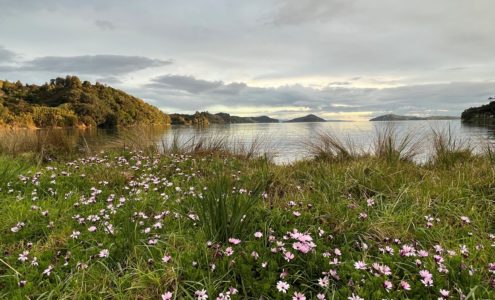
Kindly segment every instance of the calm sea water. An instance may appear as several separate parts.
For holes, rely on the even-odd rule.
[[[315,123],[286,123],[214,125],[204,128],[199,128],[192,126],[176,126],[154,129],[145,134],[141,130],[133,135],[132,130],[117,131],[93,130],[76,133],[80,138],[84,137],[86,143],[91,147],[99,147],[110,144],[123,135],[140,143],[147,143],[170,144],[174,136],[178,136],[179,140],[183,144],[204,138],[208,140],[226,140],[230,147],[238,149],[243,146],[249,148],[253,142],[260,141],[262,145],[261,151],[270,153],[277,163],[287,163],[308,157],[308,150],[307,143],[315,139],[319,132],[328,132],[343,140],[351,140],[357,147],[369,152],[373,147],[373,138],[387,126],[392,126],[396,131],[399,138],[407,134],[411,134],[417,139],[425,143],[424,152],[419,159],[426,160],[430,154],[428,152],[432,129],[443,131],[449,131],[455,139],[475,147],[481,142],[495,143],[495,127],[466,125],[459,120],[451,120],[447,121],[409,121],[387,122],[337,122]]]
[[[232,145],[243,145],[247,147],[255,141],[262,141],[263,150],[272,154],[277,163],[287,163],[308,157],[308,142],[314,141],[320,132],[330,133],[343,141],[350,140],[359,148],[365,151],[371,151],[373,147],[373,141],[378,132],[382,132],[387,127],[393,127],[399,138],[411,133],[414,138],[422,142],[424,147],[423,154],[419,156],[420,160],[428,159],[431,142],[432,129],[442,132],[450,132],[457,142],[465,143],[477,148],[480,142],[495,143],[495,126],[478,126],[468,125],[458,120],[440,120],[438,121],[408,121],[386,122],[371,122],[367,121],[357,122],[295,123],[240,124],[216,125],[200,129],[192,127],[172,127],[169,132],[164,133],[164,137],[168,138],[175,133],[185,140],[200,135],[215,137],[228,137]]]

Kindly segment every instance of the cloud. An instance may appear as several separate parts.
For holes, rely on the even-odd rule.
[[[166,111],[192,112],[198,110],[208,110],[214,112],[240,112],[244,111],[248,114],[269,114],[276,117],[283,118],[288,114],[292,115],[312,113],[323,115],[334,114],[351,114],[365,117],[387,113],[430,115],[434,114],[447,115],[459,115],[465,108],[487,102],[487,98],[492,95],[495,89],[495,81],[467,82],[457,82],[437,84],[413,85],[388,88],[358,88],[347,85],[329,85],[323,88],[315,88],[296,84],[277,87],[255,87],[242,83],[224,83],[220,81],[208,81],[188,76],[174,75],[164,75],[153,79],[151,83],[131,91],[144,99],[153,99],[154,103]]]
[[[273,23],[279,25],[297,25],[302,23],[319,21],[317,22],[324,22],[329,21],[338,16],[347,13],[352,7],[354,0],[303,0],[305,1],[297,0],[279,0],[276,12],[273,18]]]
[[[104,4],[112,6],[122,3],[117,0],[102,0],[104,1],[96,0],[86,0],[88,1],[70,0],[61,1],[53,0],[45,0],[41,1],[37,0],[24,0],[20,1],[0,0],[0,5],[2,9],[0,13],[12,14],[27,13],[43,11],[71,10],[77,9],[77,12],[79,12],[81,8],[88,8],[86,7],[96,8]]]
[[[56,2],[50,0],[43,3],[41,1],[33,0],[15,1],[11,1],[5,0],[7,1],[0,1],[0,5],[2,8],[2,13],[7,14],[16,12],[14,13],[29,11],[36,11],[46,9],[53,6],[50,5]]]
[[[123,82],[124,81],[120,78],[113,76],[109,76],[105,77],[97,78],[96,81],[97,82],[113,85],[122,84]]]
[[[17,54],[7,49],[6,49],[2,46],[0,46],[0,63],[8,63],[12,62],[16,59],[17,55]]]
[[[197,94],[201,93],[218,88],[224,85],[221,81],[215,81],[215,82],[197,79],[191,76],[171,75],[164,75],[157,77],[153,78],[148,86],[160,89],[170,90],[185,91],[189,93]]]
[[[228,84],[227,85],[223,84],[215,89],[211,90],[212,93],[222,94],[227,95],[239,95],[243,90],[247,88],[247,84],[243,83],[234,83],[236,82]]]
[[[31,60],[22,62],[17,66],[13,66],[0,68],[0,71],[6,72],[21,71],[47,72],[58,73],[88,74],[89,75],[121,75],[149,68],[169,65],[173,62],[163,60],[155,59],[139,56],[107,55],[85,55],[81,56],[73,56],[69,57],[59,56],[48,56],[35,58]]]
[[[332,82],[328,83],[328,86],[345,86],[350,85],[353,83],[349,81],[334,81],[336,82]]]
[[[96,20],[94,23],[98,28],[105,31],[110,30],[115,30],[116,28],[116,26],[111,22],[103,20]]]

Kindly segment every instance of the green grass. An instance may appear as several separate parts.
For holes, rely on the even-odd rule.
[[[234,287],[239,291],[232,299],[290,299],[295,292],[303,292],[309,300],[321,293],[329,299],[346,299],[354,294],[366,299],[438,299],[440,289],[449,290],[452,298],[495,299],[495,274],[489,272],[489,264],[495,260],[495,220],[495,169],[491,158],[471,154],[446,156],[450,150],[442,148],[443,157],[420,166],[407,159],[390,159],[377,155],[356,156],[345,155],[345,159],[318,159],[298,162],[287,166],[276,165],[263,158],[253,159],[224,155],[166,155],[119,151],[79,159],[69,163],[60,161],[42,165],[30,164],[22,158],[0,157],[0,299],[156,299],[169,290],[176,299],[193,298],[197,290],[206,290],[210,300]],[[296,240],[289,233],[295,229],[311,237],[314,244],[308,254],[295,249]],[[429,252],[427,257],[400,256],[400,251],[405,244]],[[420,282],[419,270],[432,272],[434,284],[429,288]],[[435,245],[442,245],[442,265],[449,273],[438,272],[439,263],[435,262]],[[374,262],[390,267],[392,274],[375,276]],[[340,279],[328,275],[329,285],[322,288],[317,281],[334,269]],[[276,284],[281,280],[290,284],[287,294],[277,291]],[[367,270],[355,270],[355,261],[367,262]],[[400,288],[401,279],[412,285],[410,292]],[[23,251],[29,251],[27,261],[21,262],[18,258]],[[382,286],[387,279],[394,285],[389,292]],[[97,257],[102,249],[109,249],[109,257]],[[54,268],[49,276],[41,274],[50,264]],[[386,246],[394,249],[394,255],[381,253]],[[10,230],[22,221],[25,225],[15,233]],[[460,254],[461,244],[470,251],[467,255]],[[229,238],[238,238],[242,242],[236,245],[229,242]],[[295,255],[288,261],[283,257],[287,251]],[[70,238],[74,231],[80,231],[79,239]],[[335,257],[340,261],[340,265],[330,265]],[[431,226],[427,226],[426,215],[431,217]],[[39,266],[30,265],[35,256]],[[164,256],[171,256],[168,262],[161,261]],[[28,281],[23,288],[18,285],[23,280]],[[369,207],[367,199],[373,199],[374,204]],[[462,217],[469,217],[470,223],[463,222]],[[341,257],[334,253],[336,248],[341,251]],[[92,226],[96,227],[95,233],[87,230]],[[260,232],[263,237],[255,237],[254,232]]]

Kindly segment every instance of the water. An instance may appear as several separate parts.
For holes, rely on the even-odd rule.
[[[229,136],[232,144],[244,144],[248,146],[256,139],[261,140],[264,145],[263,150],[274,154],[274,160],[278,163],[289,163],[309,156],[307,143],[313,141],[317,136],[319,132],[329,132],[343,141],[351,140],[357,147],[366,151],[371,151],[373,147],[373,139],[378,132],[382,131],[388,126],[392,126],[396,131],[399,138],[407,134],[412,134],[414,138],[422,140],[425,149],[419,160],[426,160],[430,154],[428,152],[428,144],[431,140],[432,129],[443,131],[449,131],[456,140],[470,145],[477,148],[481,142],[495,143],[495,126],[476,126],[463,123],[459,120],[432,120],[430,121],[406,121],[384,122],[371,122],[367,121],[355,122],[296,123],[239,124],[216,125],[202,129],[181,126],[173,127],[163,137],[167,138],[176,133],[185,139],[191,138],[196,135],[217,136]]]
[[[276,163],[289,163],[309,156],[307,143],[315,139],[319,132],[328,132],[342,140],[351,140],[356,146],[365,151],[371,151],[373,144],[373,137],[387,126],[395,128],[399,138],[410,132],[415,138],[424,142],[424,149],[431,149],[427,144],[431,141],[431,129],[442,130],[450,130],[452,136],[458,141],[462,141],[474,147],[482,141],[495,144],[495,126],[477,126],[465,124],[458,120],[435,121],[359,122],[294,123],[240,124],[213,125],[203,128],[191,126],[173,126],[158,128],[141,129],[89,130],[64,130],[65,140],[83,147],[88,147],[93,150],[109,148],[126,143],[155,143],[159,145],[170,144],[174,136],[178,136],[182,144],[188,143],[201,137],[216,140],[224,140],[233,150],[243,146],[247,148],[257,141],[261,142],[261,151],[271,153]],[[419,160],[427,160],[430,154],[425,150]],[[36,133],[40,136],[40,130]],[[55,139],[60,140],[58,135]],[[46,133],[49,137],[51,133]]]

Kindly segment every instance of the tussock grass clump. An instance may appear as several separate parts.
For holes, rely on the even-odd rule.
[[[495,146],[489,142],[485,141],[481,143],[481,152],[490,162],[495,163]]]
[[[197,198],[193,202],[195,206],[199,222],[208,239],[217,241],[228,242],[229,238],[245,238],[246,228],[253,218],[249,213],[255,206],[257,201],[261,201],[261,193],[258,187],[255,191],[241,190],[237,190],[233,184],[232,179],[220,173],[219,175],[206,185],[202,192],[202,197]]]
[[[371,138],[371,145],[369,149],[357,146],[357,142],[349,138],[343,140],[335,134],[327,132],[318,132],[314,138],[303,143],[312,159],[321,160],[329,162],[342,162],[354,160],[358,161],[364,158],[374,158],[391,163],[405,162],[417,164],[426,164],[450,168],[453,164],[465,162],[469,160],[484,157],[493,162],[495,158],[493,146],[490,142],[482,140],[476,143],[454,136],[450,128],[431,128],[429,132],[420,128],[406,132],[401,132],[392,124],[386,124],[382,126],[375,126],[374,134]]]
[[[373,153],[377,158],[392,162],[404,161],[413,162],[416,157],[420,154],[423,146],[420,139],[422,134],[407,132],[399,136],[397,129],[393,124],[388,124],[384,127],[375,127],[375,134],[373,142]]]
[[[234,156],[245,159],[249,159],[263,157],[270,159],[274,156],[268,150],[268,143],[265,137],[259,135],[254,137],[251,141],[243,142],[239,141],[220,133],[206,134],[198,133],[188,137],[182,136],[180,132],[175,132],[170,139],[162,139],[158,146],[158,152],[164,154],[180,154],[185,155],[208,156],[212,155],[217,156],[230,157]]]
[[[465,162],[473,158],[474,154],[474,146],[471,145],[468,140],[464,140],[454,137],[450,128],[446,128],[444,129],[432,129],[432,141],[434,153],[433,152],[432,161],[433,163],[440,166],[447,167],[460,162]]]
[[[345,141],[340,139],[334,134],[327,132],[319,132],[309,141],[305,142],[304,146],[308,149],[310,155],[316,159],[330,161],[345,161],[358,158],[364,154],[353,142],[350,138],[346,139]]]

